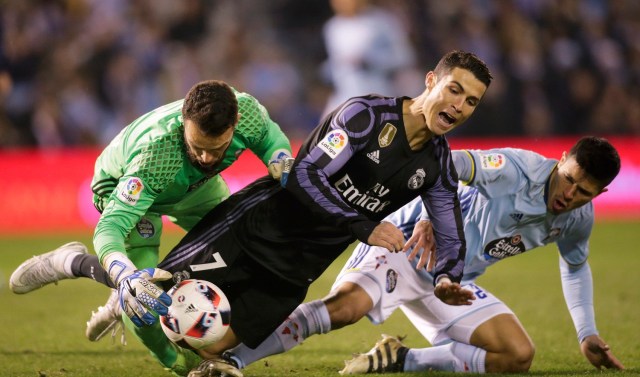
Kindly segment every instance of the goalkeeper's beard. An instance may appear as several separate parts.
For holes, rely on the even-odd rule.
[[[189,150],[188,146],[185,145],[186,154],[191,164],[194,166],[209,178],[210,178],[218,174],[217,169],[223,160],[222,158],[217,161],[213,164],[209,165],[202,165],[198,160],[196,156]]]

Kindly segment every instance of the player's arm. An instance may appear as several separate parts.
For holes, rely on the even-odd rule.
[[[328,222],[347,229],[360,241],[372,245],[381,246],[391,250],[400,250],[404,242],[402,231],[384,224],[380,232],[372,233],[382,223],[370,220],[344,202],[336,188],[329,183],[329,178],[347,164],[353,155],[366,146],[375,127],[368,127],[375,121],[368,108],[358,101],[352,101],[326,118],[323,124],[319,126],[301,148],[289,175],[285,186],[293,195],[316,215]]]
[[[611,352],[610,348],[600,336],[596,327],[593,294],[593,281],[590,267],[587,260],[588,252],[588,238],[591,231],[593,217],[578,222],[579,224],[573,234],[557,242],[560,252],[560,270],[562,286],[565,300],[574,324],[577,334],[581,351],[591,364],[599,369],[602,367],[620,369],[625,368]]]
[[[434,275],[435,292],[436,296],[446,303],[456,305],[469,305],[474,297],[472,292],[462,289],[459,283],[462,277],[466,252],[466,245],[464,234],[461,209],[457,194],[458,182],[458,177],[453,164],[451,153],[446,153],[441,157],[440,166],[441,173],[437,183],[421,194],[425,208],[433,225],[435,241],[437,248]]]
[[[132,157],[117,185],[107,200],[94,233],[94,246],[102,265],[108,273],[118,290],[123,311],[129,316],[136,325],[151,324],[156,321],[156,317],[149,313],[147,309],[151,309],[161,314],[165,314],[171,299],[152,282],[169,279],[171,275],[164,271],[151,268],[139,270],[126,255],[125,240],[161,192],[174,180],[175,176],[182,166],[181,154],[166,154],[166,143],[171,143],[170,137],[151,146],[141,148],[141,152]]]
[[[282,172],[283,161],[292,156],[292,152],[290,142],[277,123],[271,120],[265,107],[258,102],[255,98],[245,93],[237,93],[239,108],[239,112],[241,117],[236,131],[246,140],[247,146],[268,168],[270,175],[278,180]]]

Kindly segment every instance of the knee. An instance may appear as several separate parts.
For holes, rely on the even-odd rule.
[[[515,373],[528,372],[531,366],[535,353],[535,345],[531,342],[522,342],[510,348],[505,360],[503,372]]]

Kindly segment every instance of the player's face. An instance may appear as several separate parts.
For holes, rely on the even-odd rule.
[[[422,110],[428,127],[431,132],[436,135],[442,135],[452,130],[466,121],[475,110],[486,90],[488,87],[475,77],[472,72],[465,69],[455,68],[452,71],[443,77],[438,77],[432,72],[427,73],[426,84],[429,92]]]
[[[185,120],[184,125],[185,142],[188,156],[191,163],[198,168],[204,173],[208,175],[214,174],[217,167],[222,161],[225,153],[231,143],[235,127],[231,126],[222,134],[218,136],[210,136],[203,133],[200,129],[197,124],[190,120]]]
[[[556,215],[567,212],[579,207],[591,201],[598,195],[607,189],[601,189],[597,181],[585,173],[573,157],[567,157],[565,153],[559,162],[556,169],[550,179],[547,206],[547,211]]]

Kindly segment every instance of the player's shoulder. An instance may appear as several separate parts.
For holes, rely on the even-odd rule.
[[[240,115],[240,119],[236,128],[235,135],[247,138],[252,138],[259,137],[265,133],[268,125],[269,116],[265,107],[254,97],[250,93],[241,92],[233,88],[238,104],[238,111]]]
[[[348,128],[356,132],[360,132],[366,130],[372,131],[371,123],[374,127],[383,128],[390,124],[398,122],[402,119],[402,104],[405,97],[388,97],[375,94],[371,94],[362,96],[351,97],[336,108],[331,114],[334,123],[339,126]]]
[[[520,171],[530,178],[540,175],[548,175],[549,171],[543,171],[545,166],[554,165],[557,161],[545,157],[533,151],[515,148],[494,148],[496,149],[469,151],[473,156],[478,169],[499,171],[502,170],[516,170]],[[543,178],[546,180],[546,176]]]

